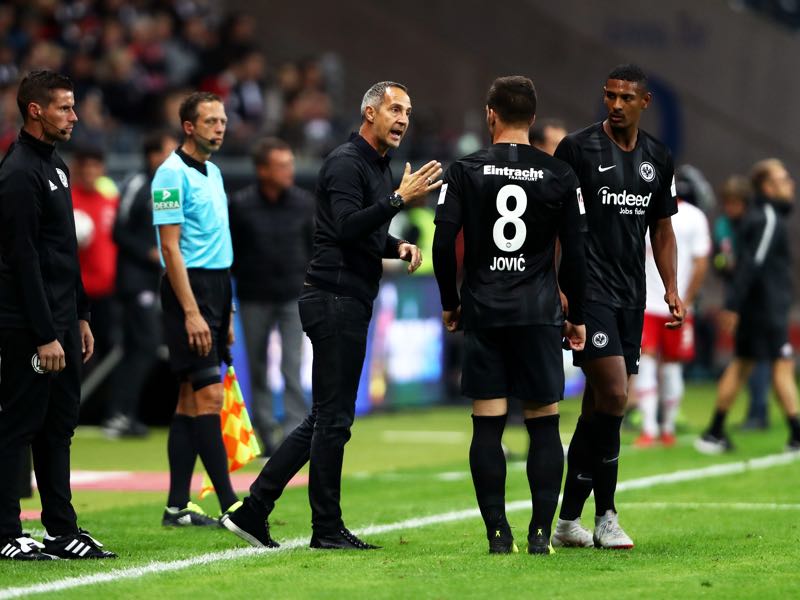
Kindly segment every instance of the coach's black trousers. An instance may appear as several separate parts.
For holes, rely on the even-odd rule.
[[[365,354],[367,335],[372,307],[357,299],[306,287],[299,301],[299,309],[304,331],[308,334],[313,346],[312,384],[313,398],[311,413],[281,444],[267,463],[250,489],[251,495],[260,506],[255,507],[268,515],[288,482],[306,462],[310,461],[309,498],[312,511],[312,527],[317,534],[333,533],[343,526],[340,503],[341,479],[344,446],[350,438],[350,429],[354,419],[356,397]]]
[[[37,352],[36,342],[31,331],[24,329],[0,329],[0,479],[0,538],[21,535],[19,483],[23,476],[23,453],[28,446],[32,446],[34,469],[42,505],[42,522],[49,535],[63,535],[77,532],[76,514],[71,503],[70,476],[70,442],[78,420],[79,408],[81,360],[81,344],[77,322],[68,330],[58,335],[66,356],[66,368],[58,374],[38,373],[34,370],[33,359]]]

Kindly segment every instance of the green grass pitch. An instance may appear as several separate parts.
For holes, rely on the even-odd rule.
[[[523,461],[527,446],[523,426],[508,426],[505,441],[512,453],[508,471],[507,500],[515,508],[508,516],[523,554],[489,557],[481,519],[473,515],[454,520],[394,529],[363,536],[384,548],[373,552],[312,552],[298,541],[310,536],[310,517],[305,486],[286,490],[271,518],[273,537],[299,545],[291,550],[248,552],[245,544],[224,530],[161,529],[160,518],[166,493],[78,491],[73,495],[82,525],[121,555],[116,561],[25,564],[0,561],[0,599],[35,590],[30,586],[103,575],[107,580],[45,593],[63,599],[110,598],[466,598],[800,598],[800,460],[774,466],[678,482],[662,482],[617,493],[621,523],[637,544],[632,551],[562,549],[552,556],[529,556],[523,552],[529,516],[529,494]],[[358,418],[344,459],[343,506],[345,521],[353,530],[476,508],[467,462],[471,410],[462,406]],[[710,416],[713,387],[690,385],[684,409],[688,422],[676,448],[632,449],[635,432],[624,432],[620,482],[782,453],[787,436],[784,420],[773,409],[771,431],[746,433],[735,430],[744,408],[743,398],[729,421],[738,451],[725,457],[703,457],[692,449],[692,440]],[[166,471],[166,432],[158,431],[146,441],[109,441],[87,427],[77,433],[73,448],[73,469]],[[165,572],[146,572],[152,566],[219,553],[233,549],[233,557]],[[562,403],[561,437],[568,442],[580,403],[570,399]],[[201,502],[210,513],[219,511],[214,496]],[[593,522],[593,499],[588,500],[583,523]],[[41,524],[30,521],[28,528],[41,536]],[[37,499],[24,502],[24,508],[38,508]]]

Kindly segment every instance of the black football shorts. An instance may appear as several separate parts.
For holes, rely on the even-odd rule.
[[[550,404],[563,399],[564,381],[563,358],[561,343],[561,327],[548,325],[520,326],[466,330],[461,386],[463,395],[471,399],[517,398],[524,402],[531,401],[543,404]]]
[[[644,315],[644,309],[636,309],[618,308],[595,302],[586,302],[584,308],[586,332],[586,342],[583,351],[573,351],[573,365],[580,367],[589,360],[611,356],[623,356],[626,364],[626,370],[629,375],[638,373]]]
[[[735,357],[752,360],[766,360],[789,359],[793,357],[793,349],[789,341],[789,322],[767,324],[750,322],[747,318],[741,320],[735,334]]]
[[[189,380],[195,390],[220,381],[220,367],[227,350],[227,340],[232,300],[232,292],[230,274],[227,269],[188,269],[189,281],[201,314],[211,330],[212,348],[207,356],[201,357],[189,347],[188,338],[185,326],[185,315],[167,277],[163,277],[161,283],[161,296],[163,312],[164,338],[169,349],[171,370],[182,380]]]

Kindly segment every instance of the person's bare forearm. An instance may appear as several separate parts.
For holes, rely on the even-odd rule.
[[[666,293],[672,293],[677,294],[677,246],[670,219],[660,219],[655,226],[651,226],[651,242],[654,259]]]
[[[166,269],[166,273],[172,288],[183,310],[185,315],[193,313],[199,313],[199,309],[189,281],[188,274],[184,261],[177,244],[163,243],[161,247]]]

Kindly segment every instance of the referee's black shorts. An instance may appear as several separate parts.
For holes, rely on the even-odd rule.
[[[211,351],[204,358],[190,349],[185,324],[185,315],[167,277],[163,277],[161,283],[161,297],[163,312],[164,336],[169,349],[171,370],[182,380],[189,380],[195,390],[221,381],[220,374],[220,367],[226,352],[232,300],[232,290],[229,269],[187,269],[189,281],[201,314],[210,328],[212,343]]]
[[[542,404],[551,404],[563,400],[564,380],[561,327],[548,325],[527,325],[469,330],[465,330],[465,343],[461,386],[463,395],[471,399],[517,398],[524,402],[532,401]]]

